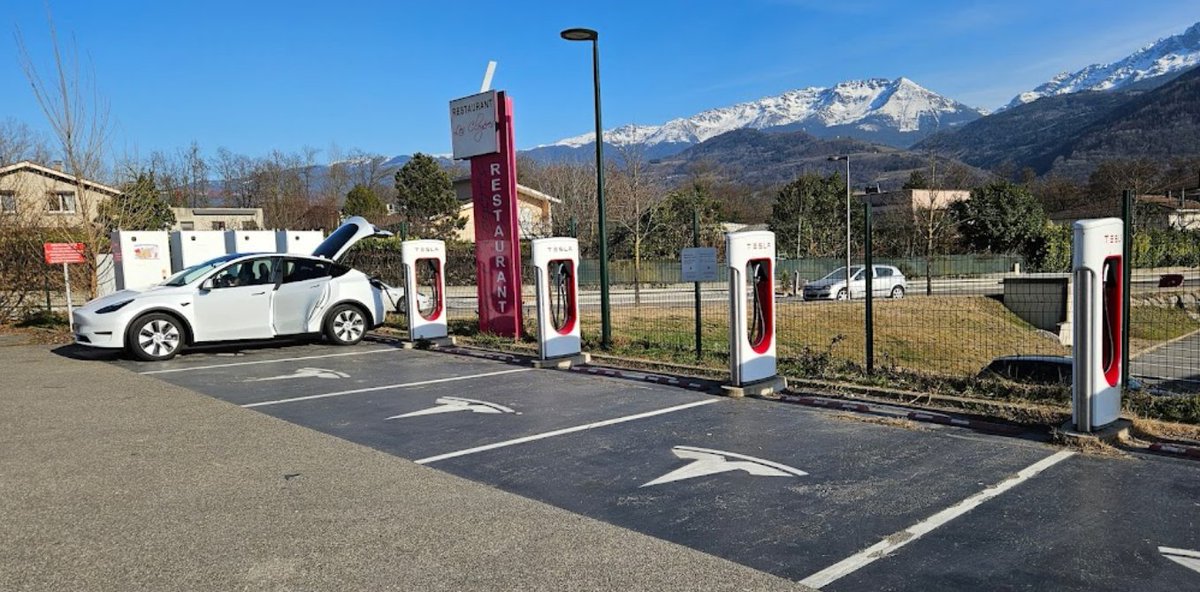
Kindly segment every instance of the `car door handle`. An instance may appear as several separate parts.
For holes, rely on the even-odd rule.
[[[267,292],[263,291],[262,291],[260,292],[253,293],[250,295],[254,296],[263,295]]]

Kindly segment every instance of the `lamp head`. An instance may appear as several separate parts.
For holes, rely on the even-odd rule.
[[[570,41],[594,41],[598,40],[598,32],[594,30],[585,28],[571,28],[562,31],[560,34],[563,39]]]

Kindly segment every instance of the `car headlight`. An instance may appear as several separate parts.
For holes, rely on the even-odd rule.
[[[102,314],[111,313],[121,309],[133,301],[133,299],[129,299],[121,301],[103,307],[97,310],[97,314]]]

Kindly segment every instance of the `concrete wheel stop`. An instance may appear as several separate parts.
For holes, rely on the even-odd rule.
[[[1103,443],[1112,446],[1117,446],[1129,440],[1132,422],[1125,419],[1118,420],[1089,432],[1081,432],[1075,429],[1073,422],[1069,421],[1060,426],[1058,431],[1066,442],[1070,443],[1081,444]]]
[[[457,341],[454,336],[428,339],[408,340],[404,340],[400,341],[402,349],[432,349],[444,347],[451,347],[457,345]]]
[[[730,397],[739,398],[748,396],[753,397],[768,397],[772,398],[777,397],[783,393],[787,388],[787,382],[786,378],[779,376],[774,376],[763,380],[747,383],[739,386],[731,385],[722,385],[722,389],[725,395]]]
[[[581,353],[579,354],[542,359],[535,359],[531,361],[533,368],[544,369],[569,369],[575,366],[588,365],[592,361],[589,353]]]

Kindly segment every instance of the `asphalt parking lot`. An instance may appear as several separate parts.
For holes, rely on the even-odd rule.
[[[759,400],[734,400],[671,387],[526,366],[440,352],[399,349],[384,343],[365,343],[350,349],[313,344],[199,351],[159,365],[113,360],[119,366],[278,418],[551,505],[692,548],[818,588],[830,590],[962,590],[967,589],[1176,590],[1200,587],[1200,463],[1154,456],[1114,458],[1079,455],[1038,442],[982,434],[953,427],[885,424],[848,413]]]

